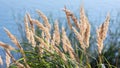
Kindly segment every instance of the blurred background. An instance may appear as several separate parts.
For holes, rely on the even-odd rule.
[[[0,40],[4,41],[5,43],[7,39],[8,38],[3,36],[6,36],[4,30],[3,32],[3,27],[5,27],[9,29],[10,29],[10,31],[14,34],[18,36],[19,35],[17,25],[16,27],[16,22],[18,22],[22,21],[26,12],[29,12],[34,18],[36,14],[35,11],[37,9],[38,9],[45,13],[45,14],[49,16],[51,15],[56,19],[65,18],[65,15],[63,11],[62,10],[64,7],[65,6],[73,12],[78,16],[79,16],[79,12],[80,6],[83,2],[84,6],[84,7],[89,18],[91,22],[94,22],[94,24],[98,25],[102,23],[103,22],[105,17],[108,11],[109,12],[110,12],[112,18],[116,17],[117,14],[120,10],[120,5],[119,7],[120,0],[113,0],[115,1],[111,0],[61,0],[57,1],[53,0],[38,0],[40,1],[36,0],[35,1],[33,0],[26,0],[28,1],[22,0],[10,0],[8,1],[4,0],[0,0]]]
[[[120,26],[120,0],[7,0],[0,0],[0,41],[2,41],[9,44],[13,44],[10,41],[10,40],[5,33],[3,27],[5,27],[11,31],[19,40],[22,40],[21,35],[22,28],[25,28],[22,26],[17,26],[25,23],[23,23],[24,19],[24,16],[28,11],[33,18],[38,18],[38,16],[36,12],[37,9],[41,10],[44,14],[51,18],[55,19],[59,19],[61,25],[65,25],[68,24],[64,22],[66,22],[66,18],[65,14],[62,9],[63,9],[65,5],[67,8],[67,9],[71,10],[79,19],[79,15],[80,7],[83,3],[85,10],[85,11],[92,26],[93,26],[92,30],[90,31],[93,33],[94,36],[95,32],[96,31],[91,31],[93,30],[97,30],[95,29],[98,28],[99,25],[103,23],[108,12],[110,13],[111,17],[109,29],[108,34],[108,36],[105,42],[105,47],[109,48],[108,49],[106,54],[106,52],[103,53],[107,56],[108,60],[113,59],[111,58],[119,59],[120,57],[119,51],[120,35],[119,24]],[[1,51],[3,49],[0,49],[0,55],[4,55],[4,53],[5,52]],[[116,53],[110,57],[108,55],[112,52]],[[112,62],[116,61],[114,59],[110,61]],[[116,62],[112,64],[114,64],[114,65],[119,63],[117,62]],[[92,40],[91,43],[95,42],[93,38],[93,42]],[[110,52],[110,48],[113,48],[111,50]],[[108,47],[106,46],[110,46],[111,47]],[[114,46],[115,49],[113,49]],[[109,42],[111,43],[108,43]]]

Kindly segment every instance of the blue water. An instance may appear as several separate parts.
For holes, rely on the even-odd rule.
[[[5,43],[11,44],[10,40],[5,33],[3,29],[3,27],[6,27],[7,28],[15,35],[21,40],[19,36],[19,33],[18,28],[16,24],[16,22],[23,23],[22,21],[26,12],[30,12],[30,13],[34,18],[37,14],[35,12],[36,9],[38,9],[45,13],[47,15],[52,14],[55,19],[61,18],[65,18],[64,12],[62,10],[64,7],[65,6],[72,11],[76,13],[74,14],[79,14],[80,5],[83,3],[86,11],[91,22],[95,24],[95,25],[99,25],[103,22],[105,17],[108,11],[109,12],[110,12],[112,18],[116,17],[118,11],[120,11],[120,0],[0,0],[0,41],[7,42]],[[0,55],[4,56],[5,55],[2,49],[0,49]]]
[[[35,0],[37,1],[30,0],[24,1],[26,0],[10,0],[8,1],[4,0],[0,0],[0,40],[5,41],[6,41],[6,37],[2,37],[6,35],[4,34],[3,30],[3,27],[7,27],[11,32],[12,30],[12,33],[18,35],[19,33],[14,31],[18,30],[17,29],[16,24],[16,22],[19,22],[19,20],[23,20],[23,18],[26,12],[30,12],[33,16],[38,14],[34,14],[36,9],[38,9],[42,11],[47,15],[51,13],[56,17],[56,19],[60,17],[65,17],[64,12],[62,10],[66,4],[67,8],[71,10],[77,14],[79,14],[79,8],[81,4],[84,3],[84,4],[85,9],[87,12],[88,16],[91,16],[89,17],[91,21],[92,22],[97,21],[97,24],[99,24],[103,22],[106,14],[108,13],[106,12],[110,12],[113,17],[116,16],[117,11],[119,11],[120,7],[119,2],[120,4],[120,0],[103,0],[105,1],[97,0],[84,0],[85,1],[83,2],[83,0],[58,0],[59,1],[51,0]]]

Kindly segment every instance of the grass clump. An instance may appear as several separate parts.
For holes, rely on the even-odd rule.
[[[80,14],[80,20],[77,19],[72,12],[65,8],[64,11],[66,15],[69,27],[70,27],[71,33],[69,38],[64,27],[60,28],[59,25],[60,25],[57,20],[55,21],[54,26],[51,26],[48,19],[41,11],[37,10],[37,12],[42,19],[43,19],[43,23],[35,19],[32,19],[30,15],[27,13],[25,16],[24,20],[25,26],[25,30],[27,41],[27,42],[21,44],[15,36],[9,32],[9,30],[5,28],[5,31],[11,40],[17,47],[19,49],[16,49],[13,47],[9,45],[2,42],[0,42],[0,46],[1,46],[5,49],[6,53],[9,58],[8,60],[6,57],[6,61],[10,61],[12,58],[12,63],[10,62],[5,62],[7,63],[7,67],[14,68],[18,67],[19,68],[93,68],[93,67],[91,64],[92,60],[95,60],[92,55],[92,58],[89,53],[88,55],[88,49],[90,46],[90,42],[89,44],[90,38],[90,32],[91,26],[86,15],[83,7],[81,7]],[[103,41],[105,40],[108,29],[109,22],[110,18],[109,14],[106,18],[105,22],[98,28],[96,32],[97,34],[98,55],[99,60],[96,60],[96,64],[94,67],[103,68],[103,67],[107,67],[111,68],[116,66],[112,66],[109,62],[106,64],[105,65],[103,61],[107,61],[102,53],[103,47]],[[17,51],[21,53],[21,58],[17,60],[14,58],[10,52],[11,51]],[[70,19],[72,19],[75,25],[75,26],[72,25],[70,21]],[[38,29],[35,28],[37,27]],[[53,32],[52,30],[53,28]],[[70,39],[71,38],[73,39]]]

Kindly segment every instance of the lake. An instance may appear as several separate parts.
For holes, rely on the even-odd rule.
[[[120,0],[107,0],[103,1],[97,0],[84,0],[84,2],[81,0],[61,0],[57,1],[53,0],[38,0],[40,1],[36,0],[37,1],[29,0],[26,1],[22,0],[10,0],[8,1],[4,0],[0,0],[0,40],[6,42],[7,38],[5,32],[3,31],[3,27],[5,27],[9,29],[13,34],[18,35],[17,29],[18,29],[16,25],[16,22],[20,22],[17,20],[23,20],[23,18],[26,12],[30,12],[33,16],[38,14],[34,14],[36,9],[38,9],[45,13],[47,15],[51,13],[52,15],[56,17],[56,19],[60,17],[65,17],[64,12],[63,13],[62,8],[64,8],[64,6],[67,6],[67,8],[76,13],[79,14],[79,9],[81,4],[84,3],[84,5],[85,9],[90,17],[91,22],[97,21],[98,23],[96,24],[99,24],[103,22],[105,17],[108,11],[109,12],[111,13],[113,17],[116,16],[117,11],[119,11],[120,7],[119,2],[120,4]]]

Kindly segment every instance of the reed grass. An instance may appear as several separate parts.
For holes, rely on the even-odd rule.
[[[77,19],[72,12],[65,7],[64,10],[67,18],[68,24],[70,28],[75,35],[74,35],[76,39],[79,43],[74,45],[73,44],[71,40],[69,38],[66,32],[64,27],[63,26],[60,30],[59,25],[60,25],[57,20],[56,20],[53,28],[52,28],[46,15],[41,12],[42,11],[37,10],[37,12],[42,19],[43,19],[43,23],[42,24],[39,20],[33,19],[32,19],[29,13],[26,14],[24,18],[25,29],[27,41],[28,41],[27,44],[26,48],[32,46],[31,48],[27,50],[23,48],[18,40],[8,29],[4,28],[5,31],[11,40],[18,48],[19,49],[16,49],[13,47],[9,45],[2,42],[0,42],[0,46],[4,48],[6,52],[6,61],[7,67],[12,66],[14,66],[20,68],[92,68],[89,58],[90,57],[87,53],[88,48],[90,47],[90,42],[89,44],[90,38],[91,26],[85,13],[85,11],[83,7],[80,8],[80,19]],[[104,45],[103,47],[103,42],[105,39],[109,24],[110,16],[109,14],[106,18],[105,22],[98,28],[96,32],[97,34],[97,42],[99,57],[99,63],[95,66],[99,67],[99,65],[104,65],[103,60],[104,59],[101,59],[102,52]],[[18,52],[20,52],[22,56],[19,60],[19,61],[14,58],[10,52],[12,50],[18,50]],[[39,29],[40,32],[41,30],[41,34],[38,36],[36,33],[35,24]],[[72,25],[70,21],[71,18],[74,22],[75,26]],[[3,65],[3,62],[1,56],[0,57],[0,64]],[[10,59],[12,59],[12,62],[10,62]],[[52,29],[54,29],[52,34]],[[112,67],[110,64],[108,65]],[[77,48],[74,47],[77,46]],[[76,42],[75,40],[74,42]],[[81,58],[82,57],[84,58]]]

